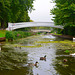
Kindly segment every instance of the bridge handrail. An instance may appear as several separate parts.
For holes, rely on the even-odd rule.
[[[20,23],[8,23],[8,28],[12,30],[19,28],[28,27],[33,27],[40,26],[53,27],[63,29],[63,26],[59,25],[60,26],[55,26],[53,22],[22,22]]]

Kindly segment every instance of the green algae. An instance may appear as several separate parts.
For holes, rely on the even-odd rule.
[[[63,51],[66,53],[67,53],[71,52],[68,50]]]
[[[37,45],[27,46],[17,45],[13,45],[13,47],[22,47],[33,48],[38,47],[42,47],[42,45]]]
[[[62,43],[66,44],[64,43],[69,44],[74,44],[75,46],[75,42],[69,41],[38,41],[35,43]]]
[[[25,62],[23,63],[25,63],[27,59],[27,55],[24,51],[23,53],[17,52],[11,51],[13,52],[0,52],[0,70],[6,69],[10,70],[14,70],[15,68],[19,69],[21,66],[17,64]]]

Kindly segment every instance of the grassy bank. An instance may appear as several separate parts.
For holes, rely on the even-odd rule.
[[[51,35],[63,38],[70,39],[72,40],[73,38],[73,36],[60,34],[54,33],[51,34]]]
[[[38,34],[41,34],[39,33],[28,32],[20,31],[12,31],[0,30],[0,39],[1,41],[6,38],[8,40],[13,41],[11,40],[16,40],[22,38],[26,38],[26,37]],[[4,39],[4,37],[5,37],[5,38]]]
[[[0,38],[3,37],[5,37],[6,31],[7,30],[0,30]]]

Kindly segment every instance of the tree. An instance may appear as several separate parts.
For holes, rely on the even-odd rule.
[[[54,21],[56,25],[62,25],[71,24],[75,25],[75,0],[54,0],[56,4],[54,9],[51,10],[51,12],[54,16],[55,14],[53,21]]]
[[[70,34],[70,35],[75,35],[75,33],[74,34],[72,34],[73,33],[72,28],[73,28],[73,30],[75,29],[75,0],[53,0],[56,3],[55,7],[52,9],[51,12],[54,15],[53,20],[55,22],[56,25],[61,25],[64,26],[64,31],[63,32],[66,33],[66,31],[67,31],[67,34]],[[68,29],[68,30],[65,30]],[[64,32],[65,31],[65,32]]]
[[[9,22],[23,22],[30,21],[30,19],[28,15],[28,11],[31,11],[33,9],[33,5],[32,5],[34,0],[0,0],[0,18],[1,24],[1,28],[4,28],[7,24]]]
[[[30,19],[28,15],[28,11],[31,11],[33,9],[33,5],[32,5],[34,0],[12,0],[11,7],[12,13],[11,11],[12,15],[12,22],[26,22],[30,21]]]
[[[2,1],[4,0],[0,0],[0,18],[1,24],[1,28],[4,28],[5,22],[9,21],[8,20],[9,14],[8,15],[10,8],[9,10],[10,4],[10,0],[9,1],[7,0]]]

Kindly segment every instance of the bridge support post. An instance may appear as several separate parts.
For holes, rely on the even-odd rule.
[[[13,30],[13,23],[8,23],[8,30],[11,31]]]

